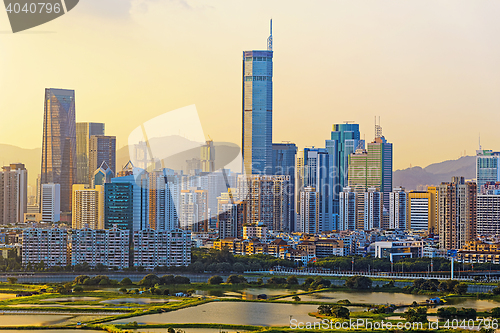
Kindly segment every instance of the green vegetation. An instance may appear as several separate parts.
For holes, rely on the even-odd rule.
[[[438,317],[448,319],[454,318],[463,319],[471,319],[475,320],[477,316],[477,312],[475,309],[469,308],[464,308],[458,309],[454,307],[444,307],[438,309],[437,312]]]
[[[338,305],[333,305],[323,304],[325,305],[320,305],[318,308],[318,314],[322,315],[329,316],[336,318],[348,319],[350,314],[350,310],[345,307]]]
[[[358,290],[363,289],[368,289],[372,287],[372,281],[370,278],[363,276],[352,276],[347,279],[345,283],[346,287],[350,289]]]
[[[415,308],[410,308],[401,316],[407,320],[405,321],[412,322],[426,323],[428,322],[427,317],[427,307],[419,307]]]

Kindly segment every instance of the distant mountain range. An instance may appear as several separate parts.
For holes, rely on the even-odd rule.
[[[432,164],[424,168],[416,166],[402,170],[396,170],[393,174],[393,186],[402,186],[409,190],[416,190],[419,185],[437,185],[445,181],[450,181],[452,176],[463,176],[467,179],[475,179],[475,156],[466,156],[455,160],[449,160]],[[13,163],[24,163],[28,171],[28,181],[30,185],[35,186],[37,177],[40,171],[41,163],[41,148],[29,149],[25,149],[11,145],[5,144],[0,144],[0,161],[4,166]],[[161,143],[160,147],[181,147],[186,150],[192,151],[193,158],[199,154],[199,149],[193,150],[192,142],[183,142],[176,137],[175,145]],[[117,161],[116,166],[119,171],[129,159],[128,151],[128,146],[120,148],[117,152]],[[228,157],[223,160],[226,163],[233,159],[238,150],[230,144],[222,143],[227,146]],[[162,153],[168,156],[171,149],[165,149]],[[183,154],[181,159],[184,161],[190,157]],[[151,140],[152,143],[157,140],[160,145],[160,140],[155,138]]]
[[[475,179],[476,173],[475,163],[476,159],[475,156],[465,156],[455,160],[449,160],[432,164],[424,168],[420,167],[413,167],[402,170],[397,170],[393,172],[393,186],[403,186],[407,190],[416,190],[419,185],[438,185],[442,182],[450,181],[452,176],[462,176],[466,179]]]

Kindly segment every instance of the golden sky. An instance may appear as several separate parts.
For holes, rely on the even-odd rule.
[[[299,147],[324,145],[334,123],[350,120],[360,123],[362,135],[371,140],[374,134],[374,115],[380,115],[384,134],[394,145],[394,169],[428,164],[458,157],[465,152],[470,156],[477,149],[479,132],[484,149],[500,150],[498,131],[500,99],[500,2],[490,1],[388,0],[325,0],[321,1],[259,0],[246,1],[232,0],[81,0],[79,5],[63,17],[25,32],[11,34],[6,12],[0,13],[0,97],[0,142],[30,148],[41,147],[44,87],[76,89],[76,121],[106,122],[106,134],[117,136],[119,147],[126,145],[129,133],[142,123],[165,112],[193,104],[197,107],[205,133],[217,141],[241,142],[241,59],[243,50],[265,49],[269,30],[269,17],[274,19],[274,142],[289,141],[297,143]]]

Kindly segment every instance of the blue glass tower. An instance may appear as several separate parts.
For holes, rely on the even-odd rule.
[[[110,229],[115,223],[121,229],[131,230],[130,231],[146,229],[149,224],[148,213],[148,190],[146,177],[142,180],[136,180],[133,174],[126,176],[113,178],[110,183],[105,183],[105,217],[105,229]]]
[[[272,115],[273,109],[272,105],[273,89],[273,59],[272,42],[268,44],[268,51],[243,51],[243,79],[242,122],[242,145],[243,165],[244,173],[251,174],[272,174]]]
[[[352,124],[346,123],[344,124],[334,124],[331,134],[331,140],[327,140],[327,146],[329,153],[334,155],[334,160],[335,168],[334,172],[335,176],[334,182],[333,207],[334,214],[339,214],[339,194],[348,183],[348,167],[349,155],[355,152],[360,143],[360,137],[359,124]]]

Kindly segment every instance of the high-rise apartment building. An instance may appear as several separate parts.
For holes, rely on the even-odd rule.
[[[76,143],[77,175],[77,179],[76,183],[81,184],[86,184],[91,185],[88,178],[90,173],[89,168],[89,156],[90,138],[97,135],[101,136],[105,135],[105,123],[79,122],[76,125]]]
[[[200,152],[201,171],[204,172],[213,172],[216,170],[215,167],[215,149],[213,140],[208,140],[205,145],[202,146]]]
[[[247,202],[246,209],[246,222],[256,225],[262,224],[270,230],[289,232],[290,228],[291,214],[289,208],[291,204],[288,190],[290,186],[290,176],[272,176],[250,175],[240,175],[238,178],[238,188],[239,200]]]
[[[393,229],[404,230],[407,228],[407,205],[408,195],[403,187],[399,187],[393,189],[389,196],[389,229]]]
[[[289,190],[290,200],[290,210],[292,219],[290,222],[290,232],[295,231],[295,226],[296,224],[295,219],[296,215],[295,202],[295,196],[296,192],[295,187],[295,179],[296,169],[295,167],[297,151],[297,146],[292,143],[273,143],[272,147],[273,151],[273,175],[286,175],[290,176],[290,186]]]
[[[237,194],[233,193],[235,189],[228,189],[228,192],[222,193],[218,200],[217,226],[219,238],[221,239],[230,238],[237,238],[241,239],[243,236],[243,227],[246,223],[246,209],[247,201],[241,201],[237,200]]]
[[[42,185],[41,201],[41,206],[42,222],[60,222],[61,204],[61,188],[59,184],[50,183]]]
[[[28,189],[27,184],[27,171],[24,164],[18,163],[3,167],[0,173],[0,225],[19,223],[24,222],[24,214],[27,213],[27,193]]]
[[[439,246],[443,249],[459,249],[465,246],[466,242],[474,240],[476,236],[476,197],[477,193],[476,184],[472,182],[465,182],[463,177],[452,177],[452,182],[442,183],[438,187],[438,208]]]
[[[330,154],[327,148],[305,148],[303,155],[303,178],[301,181],[304,187],[310,187],[315,189],[319,194],[318,199],[319,213],[317,223],[318,228],[316,232],[330,231],[338,228],[336,224],[337,220],[333,211],[334,185],[334,156]],[[329,140],[326,141],[328,145]]]
[[[190,230],[194,232],[208,232],[208,191],[195,187],[188,190],[181,190],[180,195],[180,210],[179,219],[181,228],[185,230]]]
[[[481,189],[477,196],[477,235],[482,236],[491,236],[500,234],[500,182],[487,182],[481,186]]]
[[[271,47],[264,51],[243,51],[243,80],[242,141],[243,169],[245,174],[253,174],[268,175],[272,173],[272,129],[273,107],[273,59],[272,42]]]
[[[477,189],[478,193],[481,189],[481,187],[487,183],[500,181],[500,152],[494,152],[491,150],[476,150],[476,179]]]
[[[87,185],[81,184],[75,184],[73,187],[73,194],[72,203],[73,207],[72,212],[72,229],[81,229],[87,227],[91,229],[104,229],[104,185],[97,185],[93,188],[89,188]]]
[[[116,172],[116,136],[100,136],[91,136],[89,143],[89,166],[88,183],[92,184],[93,177],[96,170],[105,162],[114,175]]]
[[[300,193],[299,219],[300,219],[299,228],[301,232],[309,234],[316,234],[319,227],[317,223],[319,220],[319,193],[312,187],[305,187]]]
[[[75,94],[74,90],[69,90],[48,88],[45,89],[44,110],[44,120],[42,150],[41,179],[42,184],[54,183],[60,185],[61,203],[61,212],[71,212],[71,197],[72,186],[76,181],[76,172],[77,168],[76,153]]]

